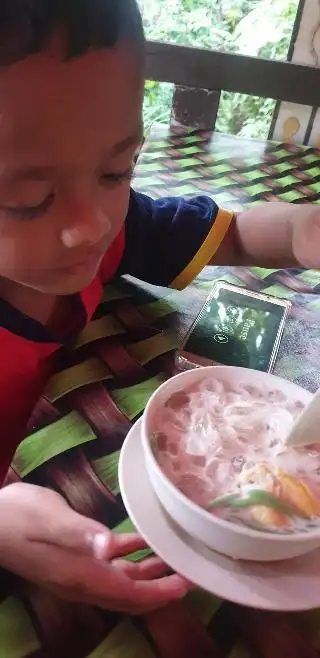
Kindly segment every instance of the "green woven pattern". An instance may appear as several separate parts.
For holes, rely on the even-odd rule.
[[[139,188],[146,189],[151,196],[158,197],[168,194],[172,195],[207,194],[214,197],[220,207],[237,207],[275,199],[293,202],[319,201],[320,169],[320,153],[315,149],[275,143],[266,143],[204,132],[196,132],[182,133],[178,130],[168,132],[167,127],[156,126],[151,132],[145,146],[142,160],[138,164],[136,172]]]

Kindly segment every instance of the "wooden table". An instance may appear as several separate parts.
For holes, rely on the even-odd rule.
[[[118,532],[132,528],[121,502],[117,477],[119,451],[130,426],[141,414],[152,391],[173,372],[173,353],[211,288],[214,279],[220,278],[290,299],[293,303],[293,312],[288,323],[275,371],[312,391],[320,386],[320,272],[300,270],[282,270],[207,268],[193,285],[182,293],[151,287],[130,279],[116,281],[106,287],[103,300],[90,325],[79,338],[74,348],[63,354],[62,367],[51,380],[30,421],[27,440],[18,448],[10,475],[38,485],[52,487],[64,495],[75,509],[104,523]],[[219,644],[223,656],[249,658],[252,654],[236,648],[237,634],[229,619],[230,608],[220,605],[214,598],[201,593],[194,594],[184,606],[161,612],[156,619],[127,620],[106,612],[59,602],[35,587],[2,573],[0,577],[0,658],[155,658],[158,654],[164,658],[197,658],[216,655],[211,637]],[[168,134],[165,128],[155,127],[149,135],[136,170],[134,186],[152,195],[204,193],[213,195],[220,205],[236,207],[277,197],[295,202],[320,201],[320,154],[312,149],[248,141],[202,133],[180,132]],[[177,651],[171,652],[161,644],[171,631],[177,642]],[[320,642],[313,633],[313,642]]]

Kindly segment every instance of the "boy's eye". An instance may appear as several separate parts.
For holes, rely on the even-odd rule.
[[[128,168],[125,172],[117,173],[110,173],[102,174],[101,179],[101,181],[105,184],[118,184],[127,180],[131,180],[133,172],[133,165],[131,165],[129,169]]]
[[[52,204],[54,200],[54,193],[48,195],[44,201],[36,206],[1,206],[1,210],[4,210],[8,216],[14,219],[35,219],[45,214]]]

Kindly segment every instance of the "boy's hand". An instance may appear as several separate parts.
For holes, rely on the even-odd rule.
[[[78,514],[71,509],[59,494],[43,488],[17,482],[0,490],[0,566],[12,571],[26,579],[37,583],[64,599],[76,602],[80,602],[130,614],[140,614],[156,609],[185,596],[190,586],[177,575],[166,576],[168,569],[159,558],[150,558],[138,563],[127,562],[124,558],[129,554],[146,547],[145,542],[137,535],[114,535],[100,524]]]
[[[315,204],[309,204],[304,206],[299,206],[300,216],[300,221],[293,222],[293,235],[292,239],[293,247],[293,253],[297,262],[304,267],[314,269],[320,269],[320,206]]]
[[[252,265],[270,268],[304,267],[315,269],[320,269],[320,206],[316,204],[296,204],[276,202],[270,202],[247,209],[239,213],[231,226],[213,259],[211,265]]]

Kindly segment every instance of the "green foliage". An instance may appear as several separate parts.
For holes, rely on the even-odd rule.
[[[217,50],[273,59],[286,59],[299,0],[138,0],[143,16],[147,37],[151,39]],[[218,131],[250,137],[266,137],[268,132],[275,105],[273,100],[223,92],[216,127]],[[169,122],[173,89],[172,85],[153,82],[146,82],[144,115],[147,129],[153,122]]]

